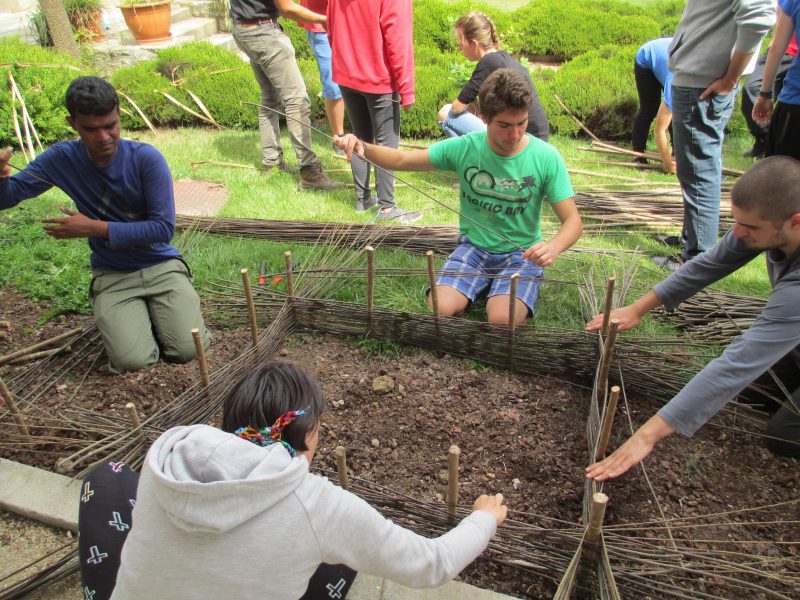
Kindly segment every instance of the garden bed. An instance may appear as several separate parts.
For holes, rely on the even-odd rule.
[[[346,446],[351,474],[429,502],[443,502],[446,491],[446,456],[451,443],[461,447],[461,503],[466,506],[481,493],[502,491],[515,519],[554,529],[575,527],[581,517],[584,488],[583,469],[588,459],[585,436],[587,390],[562,381],[516,375],[473,362],[369,339],[345,340],[314,334],[293,334],[276,357],[301,364],[319,377],[328,402],[315,466],[335,469],[334,447]],[[605,524],[610,527],[649,522],[660,519],[697,518],[702,527],[672,529],[671,535],[702,553],[714,548],[758,556],[751,561],[790,558],[788,575],[797,579],[800,566],[796,541],[800,507],[796,502],[774,509],[707,519],[703,516],[797,500],[800,478],[797,461],[770,456],[759,438],[707,426],[692,440],[674,438],[662,444],[647,463],[652,492],[640,469],[604,487],[610,498]],[[154,413],[198,381],[197,364],[175,365],[160,363],[147,371],[116,376],[97,366],[83,383],[72,382],[38,404],[52,414],[77,406],[123,417],[125,402],[134,402],[142,417]],[[46,308],[5,289],[0,319],[13,322],[12,338],[0,344],[0,355],[88,322],[84,315],[64,315],[39,327],[36,321]],[[478,561],[461,575],[464,580],[518,597],[551,597],[562,574],[553,572],[550,579],[494,563]],[[208,355],[212,373],[249,346],[249,330],[217,331]],[[654,407],[630,398],[631,408],[620,407],[612,447],[620,442],[629,416],[636,425],[652,414]],[[686,589],[729,597],[754,598],[752,589],[733,595],[721,579],[699,577],[685,581]],[[2,452],[5,457],[51,469],[59,457],[42,447]],[[390,376],[395,386],[384,394],[373,391],[373,382],[378,376]],[[643,527],[641,535],[656,542],[666,534]],[[6,415],[0,425],[0,438],[11,421]],[[21,365],[0,373],[7,381]],[[798,594],[776,583],[783,594]],[[779,517],[794,526],[772,522]]]

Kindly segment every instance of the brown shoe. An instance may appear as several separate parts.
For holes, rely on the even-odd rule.
[[[272,164],[267,164],[263,165],[263,169],[267,172],[271,172],[277,170],[291,174],[295,174],[299,172],[299,168],[295,166],[291,166],[280,160],[279,162]]]
[[[344,187],[343,183],[332,180],[325,174],[320,163],[311,163],[313,164],[300,168],[300,188],[304,190],[308,189],[321,190],[326,190],[339,189]]]

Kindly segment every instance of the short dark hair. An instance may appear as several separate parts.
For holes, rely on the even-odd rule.
[[[478,94],[480,112],[489,122],[497,115],[508,110],[528,112],[533,104],[533,92],[530,80],[521,72],[508,68],[495,70],[481,85]]]
[[[101,78],[93,76],[81,76],[71,81],[66,92],[65,103],[70,116],[74,117],[78,114],[98,116],[106,115],[119,106],[119,100],[115,89],[109,82]]]
[[[277,419],[288,411],[308,409],[307,414],[297,418],[284,428],[283,439],[298,451],[308,450],[305,441],[307,436],[318,424],[325,407],[324,396],[316,380],[299,366],[285,362],[268,362],[261,365],[238,382],[224,400],[222,429],[231,433],[242,427],[250,426],[256,429],[260,429],[272,426]]]
[[[731,201],[738,208],[749,211],[756,211],[760,218],[772,222],[777,228],[794,214],[800,212],[800,160],[787,156],[771,156],[758,162],[741,176],[731,190]]]

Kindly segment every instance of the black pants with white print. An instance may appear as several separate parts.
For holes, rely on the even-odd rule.
[[[136,493],[139,475],[122,462],[110,462],[97,466],[88,473],[82,484],[79,512],[79,551],[82,586],[84,600],[108,600],[114,590],[123,545],[132,522],[131,514],[136,502]],[[339,600],[345,598],[357,573],[345,565],[322,564],[312,576],[307,590],[301,600]]]

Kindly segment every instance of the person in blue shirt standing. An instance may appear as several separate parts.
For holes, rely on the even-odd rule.
[[[765,148],[765,156],[786,155],[800,159],[800,61],[795,57],[785,76],[778,100],[773,113],[773,86],[779,66],[794,35],[795,39],[800,33],[800,0],[778,0],[777,23],[774,38],[765,62],[763,78],[756,102],[752,112],[753,119],[762,126],[769,124]]]
[[[650,41],[642,45],[637,52],[634,64],[634,74],[640,106],[634,120],[632,136],[632,150],[644,153],[651,123],[655,120],[654,137],[657,149],[661,157],[664,173],[675,173],[676,169],[668,138],[672,117],[672,98],[671,89],[672,73],[669,68],[669,46],[673,37],[665,37]],[[634,162],[646,162],[645,158],[637,157]]]
[[[56,143],[15,176],[10,168],[11,149],[0,151],[0,209],[7,209],[58,186],[75,202],[77,211],[61,207],[62,216],[44,219],[45,233],[56,239],[87,238],[91,251],[92,281],[89,292],[94,308],[95,322],[102,336],[112,372],[134,371],[152,366],[161,356],[173,362],[187,362],[196,356],[191,329],[199,328],[206,348],[212,339],[204,326],[199,298],[191,283],[191,274],[179,251],[170,242],[176,225],[172,177],[163,155],[152,146],[120,138],[119,103],[116,92],[110,83],[97,77],[78,77],[70,83],[66,95],[69,125],[78,133],[80,139]]]

